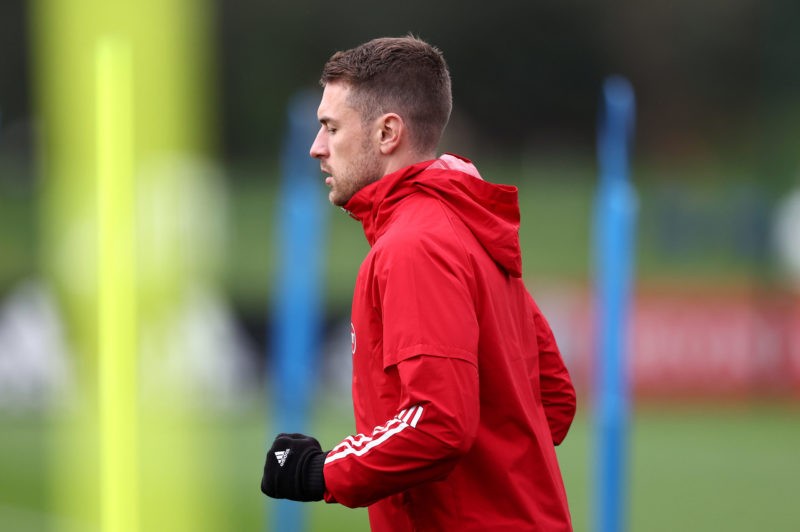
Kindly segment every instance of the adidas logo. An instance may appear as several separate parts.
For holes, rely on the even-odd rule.
[[[291,450],[287,449],[283,451],[278,451],[274,453],[277,460],[279,464],[282,468]]]

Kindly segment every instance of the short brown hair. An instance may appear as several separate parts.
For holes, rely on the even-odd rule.
[[[336,52],[325,64],[320,82],[323,87],[331,82],[342,82],[348,84],[352,90],[348,103],[360,112],[363,120],[367,122],[386,112],[397,112],[408,123],[412,142],[420,151],[435,150],[449,118],[452,107],[451,82],[448,67],[440,50],[418,38],[409,35],[405,37],[374,39],[349,50]]]

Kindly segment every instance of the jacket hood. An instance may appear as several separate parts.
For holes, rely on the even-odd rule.
[[[371,247],[386,228],[387,222],[402,199],[414,193],[424,193],[440,200],[451,208],[452,212],[462,220],[492,258],[512,276],[521,277],[521,255],[518,235],[520,219],[517,187],[488,183],[481,178],[476,167],[467,159],[451,154],[446,154],[439,158],[415,164],[387,175],[357,192],[343,208],[362,224],[368,241]]]

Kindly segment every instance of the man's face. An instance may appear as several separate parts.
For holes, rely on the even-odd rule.
[[[377,136],[364,126],[360,114],[346,102],[351,88],[343,83],[335,83],[326,84],[318,111],[318,116],[321,126],[310,150],[310,155],[320,161],[321,170],[329,176],[324,181],[330,188],[329,199],[332,204],[339,206],[345,205],[355,193],[365,186],[379,179],[383,175]]]

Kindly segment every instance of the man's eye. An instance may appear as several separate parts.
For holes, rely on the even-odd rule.
[[[330,128],[327,128],[328,133],[332,134],[336,132],[336,128],[328,127]]]

